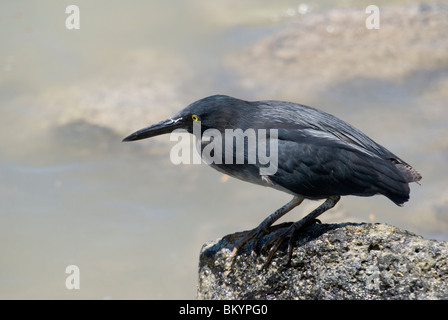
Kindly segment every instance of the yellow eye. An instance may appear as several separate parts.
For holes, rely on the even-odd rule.
[[[192,120],[194,121],[198,121],[199,119],[200,118],[196,115],[192,115]]]

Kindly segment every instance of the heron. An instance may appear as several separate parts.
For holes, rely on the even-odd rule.
[[[172,117],[139,130],[126,137],[122,141],[135,141],[173,132],[177,129],[182,129],[189,133],[193,133],[195,124],[200,123],[201,135],[211,129],[225,137],[226,129],[239,130],[244,133],[248,130],[266,130],[266,139],[275,143],[276,148],[267,148],[270,153],[276,153],[278,162],[275,172],[267,175],[261,171],[267,164],[260,161],[224,161],[238,158],[248,160],[250,152],[254,147],[249,145],[248,139],[244,139],[245,148],[238,150],[235,146],[228,148],[224,138],[219,140],[227,154],[219,154],[223,161],[207,161],[211,167],[223,173],[241,180],[259,185],[276,189],[291,194],[293,199],[268,216],[254,229],[233,234],[239,238],[229,258],[230,262],[245,244],[252,240],[252,253],[257,255],[260,240],[273,230],[275,222],[305,200],[325,200],[319,206],[297,222],[282,224],[281,232],[277,232],[263,247],[268,251],[265,266],[269,264],[281,244],[288,240],[287,252],[290,263],[296,236],[307,226],[317,221],[317,217],[337,204],[342,196],[366,196],[383,195],[400,207],[408,201],[410,192],[409,183],[421,181],[422,176],[413,167],[353,126],[335,116],[311,107],[291,102],[270,100],[260,101],[247,101],[224,95],[213,95],[192,103]],[[199,141],[202,151],[216,139],[203,139]]]

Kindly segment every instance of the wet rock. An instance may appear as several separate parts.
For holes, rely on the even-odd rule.
[[[293,252],[291,264],[287,266],[286,246],[281,246],[267,269],[261,269],[266,257],[265,253],[254,257],[250,253],[252,242],[247,243],[235,258],[232,265],[225,263],[237,240],[217,240],[204,245],[200,252],[199,272],[198,299],[448,299],[448,242],[429,240],[405,230],[382,224],[363,224],[345,223],[343,224],[317,224],[306,229],[298,238]],[[273,234],[264,237],[260,243],[262,246]]]

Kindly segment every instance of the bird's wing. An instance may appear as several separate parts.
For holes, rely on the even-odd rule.
[[[392,162],[382,159],[371,152],[342,143],[338,139],[321,134],[310,136],[308,131],[301,131],[293,138],[290,131],[279,130],[278,145],[278,168],[276,173],[268,178],[274,183],[295,193],[311,198],[323,198],[333,195],[351,195],[368,196],[380,193],[387,196],[397,203],[402,203],[408,199],[409,188],[404,178],[394,166]]]
[[[389,161],[398,169],[407,182],[417,182],[421,180],[421,175],[410,165],[381,145],[375,142],[362,132],[356,128],[342,120],[330,114],[321,111],[317,109],[301,105],[271,101],[268,104],[261,108],[260,112],[271,116],[270,124],[276,127],[280,130],[284,129],[282,136],[285,140],[293,138],[292,141],[298,136],[307,139],[313,139],[321,143],[330,143],[335,144],[345,149],[355,150],[375,158],[375,157]]]
[[[314,108],[298,104],[278,101],[266,101],[265,104],[258,106],[258,112],[261,118],[265,121],[263,125],[268,125],[272,128],[276,128],[280,130],[286,129],[284,137],[286,141],[289,135],[298,135],[323,139],[328,139],[343,145],[357,149],[362,152],[378,156],[382,158],[394,158],[404,163],[404,162],[388,150],[371,139],[361,131],[342,120],[330,114]]]

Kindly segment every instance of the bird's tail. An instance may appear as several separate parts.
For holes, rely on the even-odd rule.
[[[421,174],[408,164],[402,161],[395,159],[391,159],[396,169],[397,169],[404,180],[398,188],[390,188],[384,195],[386,196],[395,203],[400,206],[409,200],[409,193],[410,191],[408,183],[415,182],[419,182],[422,178]]]
[[[406,163],[393,159],[393,163],[403,176],[407,182],[416,182],[418,183],[422,178],[421,174],[413,168],[413,167]]]

